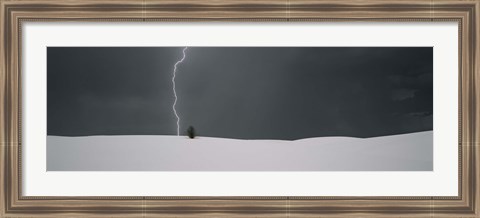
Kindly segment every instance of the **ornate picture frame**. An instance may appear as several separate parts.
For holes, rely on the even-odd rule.
[[[476,0],[429,0],[403,1],[399,0],[385,1],[373,0],[357,1],[353,0],[331,1],[314,0],[286,1],[263,0],[259,1],[197,1],[183,0],[177,1],[147,0],[71,0],[0,0],[0,78],[0,113],[0,140],[2,145],[0,151],[0,216],[5,217],[22,217],[26,216],[45,217],[85,216],[106,217],[169,217],[173,216],[196,217],[310,217],[324,216],[330,217],[356,217],[360,216],[377,217],[479,217],[479,184],[480,178],[478,173],[479,143],[479,86],[479,16],[480,2]],[[223,21],[248,22],[336,22],[355,21],[392,22],[439,22],[448,21],[458,23],[459,29],[459,146],[459,195],[448,197],[426,196],[380,196],[376,197],[344,196],[317,196],[313,197],[291,196],[275,196],[269,197],[251,196],[247,197],[239,196],[217,197],[213,196],[195,197],[169,197],[165,196],[151,197],[146,196],[124,197],[56,197],[22,196],[22,135],[21,131],[22,87],[21,79],[22,23],[37,21],[47,22],[66,21],[110,22],[174,22],[178,21],[195,22]]]

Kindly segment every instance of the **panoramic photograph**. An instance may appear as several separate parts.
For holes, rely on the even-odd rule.
[[[433,171],[433,47],[191,47],[47,47],[47,171]]]

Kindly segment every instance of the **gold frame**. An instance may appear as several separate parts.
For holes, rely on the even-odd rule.
[[[0,143],[0,217],[74,217],[78,216],[111,217],[173,217],[316,217],[320,216],[339,217],[479,217],[479,157],[479,116],[480,89],[478,76],[479,70],[479,22],[480,4],[479,0],[279,0],[176,0],[0,0]],[[302,197],[291,196],[271,197],[149,197],[142,196],[132,197],[36,197],[22,196],[21,149],[21,48],[21,28],[23,22],[48,21],[104,21],[108,22],[197,21],[226,21],[328,22],[361,21],[390,22],[394,21],[411,22],[424,22],[455,21],[459,26],[459,141],[459,196],[441,197],[430,196],[412,197]]]

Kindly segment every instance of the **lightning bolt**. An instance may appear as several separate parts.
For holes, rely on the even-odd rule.
[[[185,60],[186,56],[186,51],[188,48],[189,47],[185,47],[182,52],[183,53],[183,57],[178,61],[175,63],[173,73],[172,82],[173,86],[174,102],[172,108],[177,121],[176,120],[177,130],[177,136],[179,136],[180,124],[180,118],[176,110],[176,104],[178,99],[176,91],[176,85],[175,80],[177,68],[177,66],[183,62]]]

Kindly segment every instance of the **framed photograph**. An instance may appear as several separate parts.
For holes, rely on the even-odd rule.
[[[2,217],[32,216],[55,217],[321,217],[478,217],[478,103],[478,1],[295,1],[88,1],[39,1],[1,1],[0,30],[1,99],[0,210]]]
[[[47,171],[433,171],[433,47],[47,47]]]

